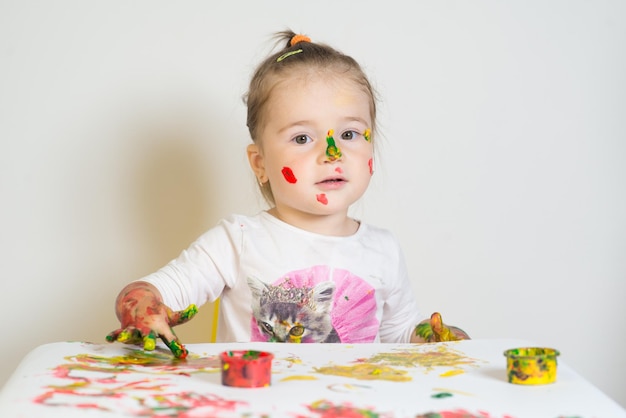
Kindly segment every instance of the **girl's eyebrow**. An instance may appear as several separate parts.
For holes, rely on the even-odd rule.
[[[310,120],[301,120],[290,123],[284,127],[280,128],[278,132],[281,133],[294,127],[306,126],[310,126],[316,124]],[[342,119],[342,123],[356,122],[360,123],[366,126],[369,126],[369,122],[362,117],[354,116],[347,116]],[[335,129],[334,127],[324,128],[327,129]]]
[[[305,126],[309,126],[313,123],[309,120],[301,120],[294,122],[290,123],[283,127],[278,130],[278,133],[282,133],[286,131],[295,127]]]
[[[357,122],[361,123],[365,125],[368,125],[368,120],[367,122],[364,118],[358,117],[346,117],[345,120],[347,122]]]

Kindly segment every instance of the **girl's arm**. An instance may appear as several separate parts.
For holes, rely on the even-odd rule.
[[[120,328],[109,333],[106,338],[109,342],[118,341],[124,343],[142,345],[147,350],[153,350],[156,346],[156,339],[160,337],[178,359],[187,357],[187,351],[177,338],[172,327],[185,323],[193,317],[198,311],[196,305],[191,305],[184,310],[175,312],[163,304],[160,292],[150,283],[138,281],[129,284],[120,292],[116,300],[115,307],[116,314],[121,324]]]

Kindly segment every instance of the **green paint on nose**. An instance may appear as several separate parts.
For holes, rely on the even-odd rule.
[[[336,145],[333,136],[334,130],[329,130],[326,138],[327,142],[326,156],[327,156],[329,161],[334,161],[342,157],[341,151]]]

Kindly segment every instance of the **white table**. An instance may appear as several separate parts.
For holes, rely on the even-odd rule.
[[[557,382],[539,386],[514,385],[507,382],[505,349],[531,345],[527,342],[515,340],[471,340],[459,342],[420,345],[396,344],[287,344],[269,343],[189,344],[190,355],[186,361],[174,361],[169,351],[161,348],[154,352],[146,352],[121,344],[65,342],[42,345],[28,354],[19,365],[0,393],[0,418],[31,417],[232,417],[440,417],[539,418],[576,417],[615,418],[626,417],[625,410],[570,368],[559,358]],[[248,348],[274,353],[271,386],[260,388],[235,388],[222,385],[219,352]]]

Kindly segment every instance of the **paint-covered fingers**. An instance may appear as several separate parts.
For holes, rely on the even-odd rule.
[[[179,311],[173,311],[168,308],[167,310],[168,318],[168,322],[171,327],[183,324],[187,322],[193,318],[198,312],[198,307],[194,304],[190,304],[186,309]]]
[[[152,351],[156,348],[157,340],[157,335],[154,331],[150,331],[148,334],[143,337],[143,346],[144,350],[148,351]]]
[[[122,329],[118,329],[108,333],[105,340],[111,343],[117,341],[117,339],[119,335],[122,331]]]
[[[436,312],[431,315],[430,323],[432,330],[433,334],[431,338],[433,342],[450,341],[456,341],[466,339],[470,339],[469,335],[459,328],[454,326],[449,326],[444,324],[440,313]]]
[[[454,326],[449,326],[444,324],[440,313],[436,312],[431,315],[430,319],[422,321],[421,323],[416,326],[415,330],[416,342],[422,340],[425,342],[434,342],[455,341],[467,339],[470,339],[469,335],[459,328]]]
[[[459,328],[454,326],[449,326],[450,329],[452,333],[456,336],[458,340],[468,340],[472,338],[466,333],[466,332]]]
[[[454,341],[459,339],[452,333],[449,327],[444,324],[440,313],[436,312],[431,315],[430,322],[431,327],[433,332],[430,342]]]
[[[170,339],[162,335],[161,336],[162,340],[168,347],[176,358],[184,359],[188,356],[188,351],[175,335],[172,339]]]
[[[418,339],[416,342],[432,342],[433,332],[430,323],[425,320],[416,326],[415,331],[415,336],[421,338],[421,340]]]
[[[140,344],[143,340],[141,333],[138,329],[131,327],[126,328],[121,328],[111,332],[106,337],[107,342],[115,342],[115,341],[128,344]]]
[[[157,346],[157,339],[161,338],[167,347],[171,350],[175,357],[180,358],[185,358],[188,352],[175,335],[170,328],[166,336],[152,330],[148,330],[142,333],[142,332],[135,328],[126,328],[113,331],[106,336],[106,340],[109,342],[119,342],[121,343],[142,346],[144,350],[149,351],[155,350]]]

